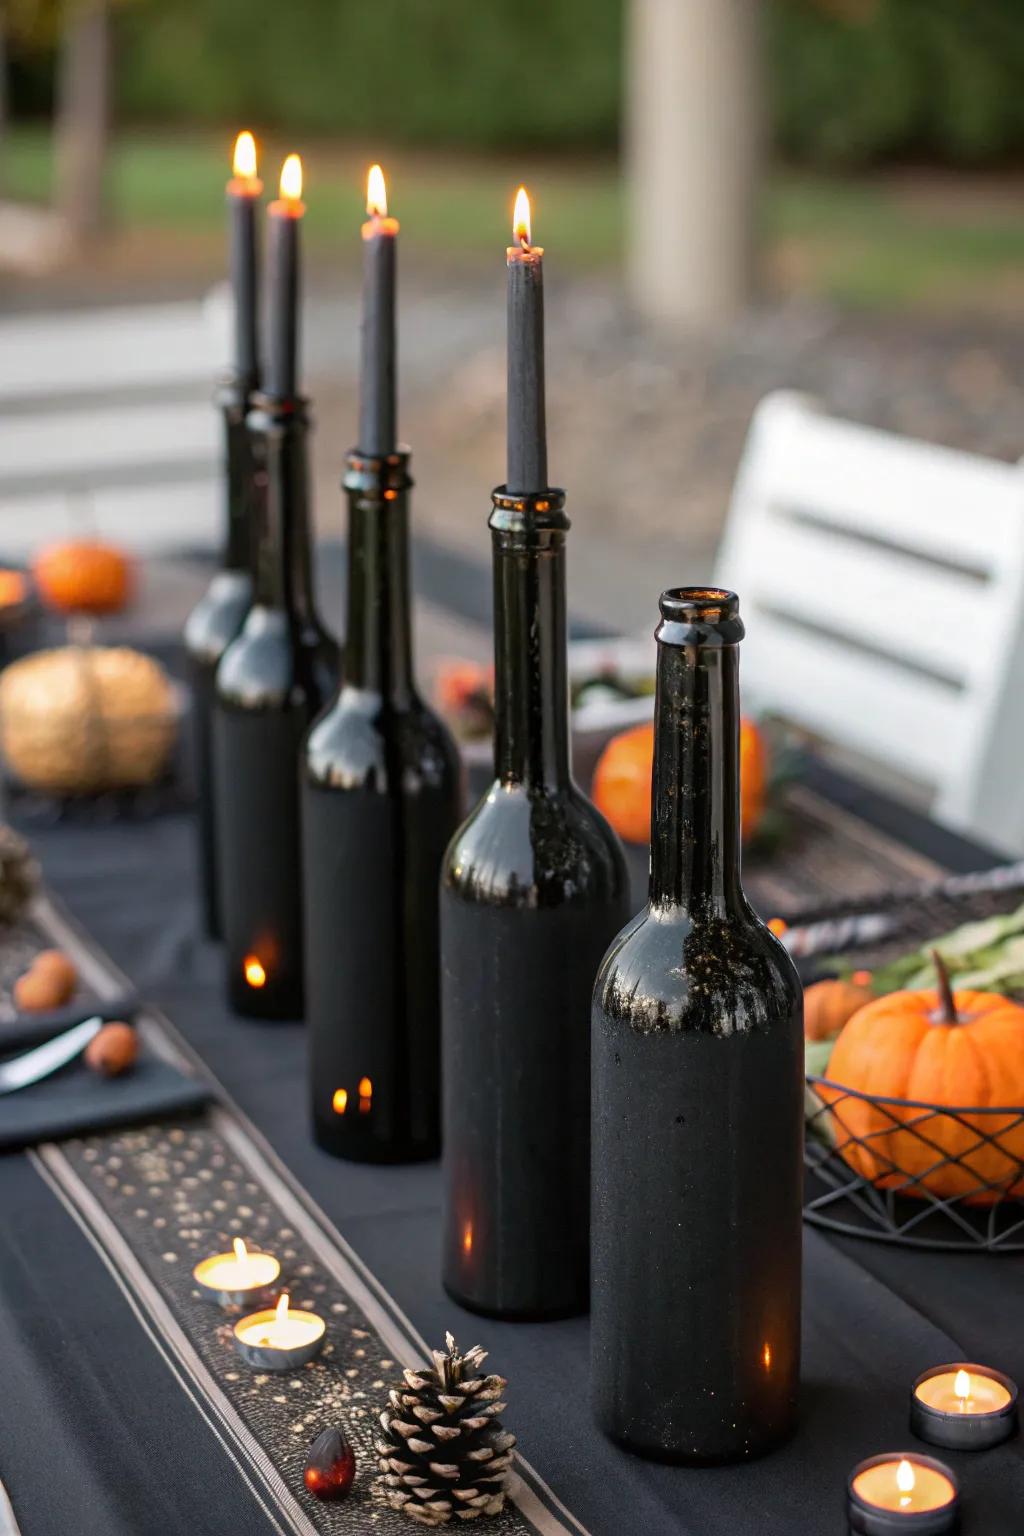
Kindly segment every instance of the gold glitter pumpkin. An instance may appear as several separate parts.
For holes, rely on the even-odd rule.
[[[0,677],[0,748],[10,771],[28,787],[44,793],[74,795],[145,786],[155,781],[164,770],[175,739],[177,724],[174,691],[160,664],[133,649],[71,646],[37,653],[10,664]]]

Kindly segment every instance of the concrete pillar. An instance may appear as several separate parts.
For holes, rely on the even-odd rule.
[[[627,277],[631,299],[638,312],[653,321],[697,325],[727,320],[739,314],[754,294],[755,283],[759,189],[764,137],[760,14],[765,0],[628,0],[626,101]]]

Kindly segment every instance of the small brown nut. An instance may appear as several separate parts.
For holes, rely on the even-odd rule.
[[[66,954],[56,949],[49,949],[39,953],[33,962],[31,969],[38,972],[44,972],[60,982],[64,992],[61,1002],[70,1001],[78,985],[78,973],[74,964]]]
[[[22,1013],[43,1013],[52,1011],[62,1006],[66,997],[61,981],[46,970],[38,970],[34,966],[17,980],[12,992],[16,1008]]]
[[[85,1060],[90,1069],[106,1076],[116,1076],[130,1070],[135,1064],[138,1054],[138,1040],[134,1027],[124,1022],[114,1021],[104,1024],[87,1046],[85,1052]]]

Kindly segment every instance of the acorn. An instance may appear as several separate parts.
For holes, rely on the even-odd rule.
[[[354,1452],[342,1428],[338,1426],[324,1429],[311,1444],[303,1475],[306,1487],[316,1497],[323,1500],[337,1500],[347,1496],[354,1481],[356,1466]]]
[[[119,1021],[113,1021],[103,1025],[87,1046],[84,1055],[87,1066],[92,1070],[104,1076],[113,1077],[129,1071],[135,1064],[138,1054],[138,1041],[136,1031],[132,1025]]]
[[[79,979],[75,965],[65,953],[57,949],[49,949],[41,952],[35,957],[31,969],[38,972],[44,972],[54,978],[55,982],[59,982],[63,990],[62,1003],[69,1001],[77,988]]]
[[[67,998],[62,979],[46,969],[39,970],[33,966],[16,981],[13,990],[13,1000],[18,1011],[24,1013],[42,1013],[51,1012],[61,1007]]]

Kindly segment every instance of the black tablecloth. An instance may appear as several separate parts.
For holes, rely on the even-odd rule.
[[[908,1386],[925,1367],[960,1358],[988,1362],[1024,1381],[1024,1259],[914,1253],[805,1231],[805,1339],[801,1430],[787,1447],[763,1461],[737,1468],[690,1471],[642,1463],[609,1445],[592,1426],[587,1399],[587,1323],[512,1325],[469,1317],[444,1296],[438,1280],[439,1173],[433,1165],[391,1170],[340,1164],[313,1148],[308,1134],[303,1033],[299,1025],[256,1025],[231,1018],[222,1001],[219,953],[199,940],[191,829],[184,817],[165,817],[145,825],[59,828],[35,839],[49,881],[100,944],[168,1014],[391,1295],[432,1342],[451,1327],[462,1343],[482,1342],[509,1383],[507,1423],[519,1435],[520,1449],[591,1536],[674,1533],[684,1536],[829,1536],[842,1530],[845,1473],[864,1455],[906,1447]],[[209,1432],[107,1274],[24,1154],[11,1154],[0,1163],[0,1469],[25,1536],[55,1536],[62,1531],[109,1536],[206,1536],[273,1529],[235,1472],[209,1455]],[[1009,1536],[1024,1529],[1024,1441],[980,1455],[949,1454],[964,1487],[967,1536]],[[213,1487],[200,1486],[210,1466],[219,1468]]]

